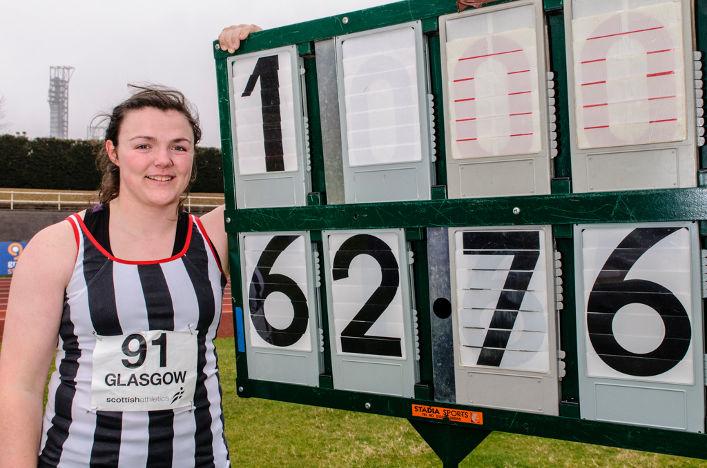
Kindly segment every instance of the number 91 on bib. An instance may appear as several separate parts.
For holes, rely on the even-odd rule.
[[[174,409],[193,405],[197,370],[197,334],[189,331],[176,331],[152,330],[136,333],[114,336],[96,336],[96,343],[93,352],[93,365],[91,389],[91,408],[95,410],[116,411],[148,411]]]

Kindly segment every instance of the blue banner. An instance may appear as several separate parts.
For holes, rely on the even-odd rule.
[[[0,242],[0,275],[12,275],[17,262],[24,249],[28,242]]]

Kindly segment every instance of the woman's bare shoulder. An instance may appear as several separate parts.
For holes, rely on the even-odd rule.
[[[69,274],[73,267],[77,254],[78,246],[77,239],[79,232],[79,226],[66,219],[44,228],[34,235],[25,248],[19,260],[18,267],[34,269],[51,270],[63,276]]]

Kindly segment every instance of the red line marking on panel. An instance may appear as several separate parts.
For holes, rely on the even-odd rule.
[[[465,81],[474,80],[474,77],[470,77],[472,78],[466,78],[453,80],[453,82],[461,82]]]
[[[507,75],[522,73],[530,72],[529,68],[528,70],[520,70],[506,73],[509,74]]]
[[[646,77],[656,77],[660,76],[671,75],[675,73],[674,71],[664,71],[666,72],[661,72],[649,74],[646,75]]]
[[[671,48],[669,49],[665,49],[652,51],[648,51],[647,54],[651,54],[662,53],[672,51],[675,49]]]
[[[512,95],[526,94],[532,92],[529,90],[527,91],[520,92],[508,93],[509,96]]]
[[[611,37],[630,34],[650,31],[655,30],[662,29],[665,27],[663,26],[658,26],[656,27],[648,28],[637,30],[623,32],[611,34],[600,36],[591,37],[586,40],[592,40]]]
[[[471,138],[467,139],[461,139],[455,140],[458,142],[471,141],[475,141],[478,139],[476,138]]]
[[[511,134],[510,137],[525,136],[529,136],[534,134],[532,132],[530,133],[515,134]]]
[[[609,104],[607,103],[599,103],[601,104],[584,105],[583,108],[590,108],[595,107],[606,106]]]
[[[604,125],[602,126],[584,127],[585,130],[592,129],[609,128],[609,126],[608,125]]]
[[[582,64],[585,64],[597,62],[606,61],[606,58],[599,58],[601,59],[588,60],[579,62]]]
[[[670,96],[666,96],[656,97],[648,98],[648,101],[655,100],[668,99],[672,98],[676,98],[676,96],[674,95]]]
[[[523,113],[513,113],[508,115],[511,116],[517,116],[526,115],[530,115],[533,113],[531,112],[525,112]]]
[[[670,119],[657,120],[649,121],[649,123],[659,123],[666,122],[677,121],[677,118],[672,118]]]
[[[604,84],[606,83],[605,79],[604,81],[598,81],[594,82],[582,83],[581,86],[595,85],[598,84]]]
[[[457,119],[456,122],[474,121],[477,119],[475,118],[468,118],[464,119]]]
[[[502,52],[488,54],[476,56],[466,57],[458,59],[460,61],[464,60],[468,60],[487,57],[512,53],[520,52],[524,49],[516,49],[518,50],[514,50]]]
[[[475,98],[467,98],[463,99],[458,99],[453,102],[458,102],[471,101],[475,100]]]

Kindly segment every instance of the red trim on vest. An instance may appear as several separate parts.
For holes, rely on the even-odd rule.
[[[219,269],[224,277],[228,278],[224,271],[222,267],[220,256],[216,254],[216,251],[211,240],[206,231],[200,219],[197,217],[190,214],[189,216],[194,219],[197,224],[199,228],[201,233],[206,240],[209,247],[210,248],[219,268]]]
[[[143,265],[165,263],[175,260],[183,256],[187,251],[191,241],[193,223],[190,221],[185,243],[183,249],[177,254],[168,258],[149,261],[139,261],[119,259],[111,254],[101,246],[91,234],[81,218],[76,215],[80,227],[83,232],[95,247],[105,256],[111,260],[118,263],[134,265]]]
[[[80,219],[79,214],[74,214],[66,218],[66,219],[70,224],[72,228],[74,235],[77,247],[76,258],[75,256],[74,264],[78,259],[80,247],[80,243],[79,230],[75,219]]]

